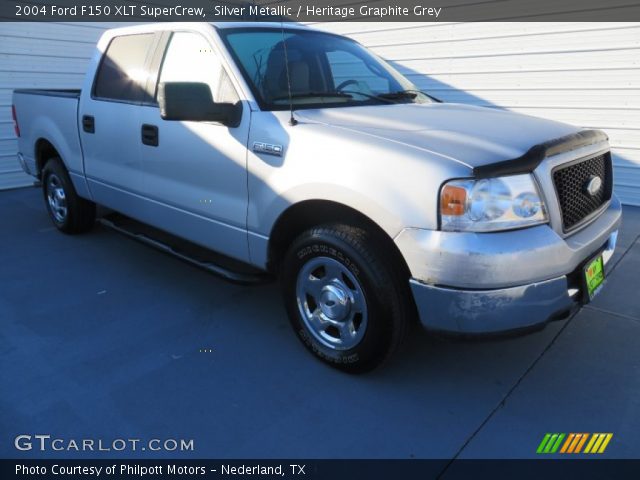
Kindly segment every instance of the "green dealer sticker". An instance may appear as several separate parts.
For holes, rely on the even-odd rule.
[[[597,294],[604,281],[604,267],[602,255],[600,255],[590,262],[586,267],[584,271],[588,295],[590,301]]]

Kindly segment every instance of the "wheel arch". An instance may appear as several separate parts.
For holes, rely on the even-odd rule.
[[[294,239],[306,230],[323,224],[340,223],[363,228],[373,235],[375,241],[391,255],[393,261],[397,263],[409,279],[410,270],[402,254],[390,235],[377,223],[367,215],[353,208],[338,202],[327,200],[304,200],[290,206],[280,214],[274,224],[269,237],[267,259],[267,267],[269,271],[277,273],[279,262]]]
[[[36,163],[37,177],[41,179],[42,170],[49,159],[56,157],[60,158],[64,165],[64,162],[58,150],[52,142],[45,138],[41,137],[35,142],[34,151],[34,156]]]

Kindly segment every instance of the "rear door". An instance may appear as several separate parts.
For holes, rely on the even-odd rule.
[[[149,221],[157,227],[224,254],[242,260],[248,261],[246,221],[248,196],[247,191],[246,149],[250,120],[250,108],[243,101],[243,111],[240,126],[232,128],[215,122],[168,121],[161,119],[157,104],[141,107],[138,128],[157,133],[154,141],[142,141],[141,146],[141,167],[146,181],[140,186],[143,195],[153,203],[154,219]],[[214,45],[202,33],[193,31],[177,31],[170,34],[158,73],[159,82],[201,82],[209,85],[214,101],[235,103],[241,100]]]
[[[96,202],[135,217],[137,195],[141,194],[141,187],[145,182],[145,175],[140,158],[140,106],[153,100],[147,86],[148,66],[160,35],[152,32],[114,37],[109,43],[98,67],[90,95],[82,95],[79,112],[79,128],[85,163],[85,172],[92,197]]]

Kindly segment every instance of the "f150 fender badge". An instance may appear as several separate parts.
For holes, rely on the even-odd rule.
[[[253,151],[257,153],[261,153],[278,156],[282,156],[283,149],[282,145],[278,145],[265,143],[261,142],[253,142]]]

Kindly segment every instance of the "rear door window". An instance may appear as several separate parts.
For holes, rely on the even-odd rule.
[[[146,90],[147,74],[145,69],[147,56],[154,39],[154,33],[130,35],[115,37],[110,43],[99,67],[94,86],[94,98],[136,103],[141,102],[147,102],[153,99]]]

